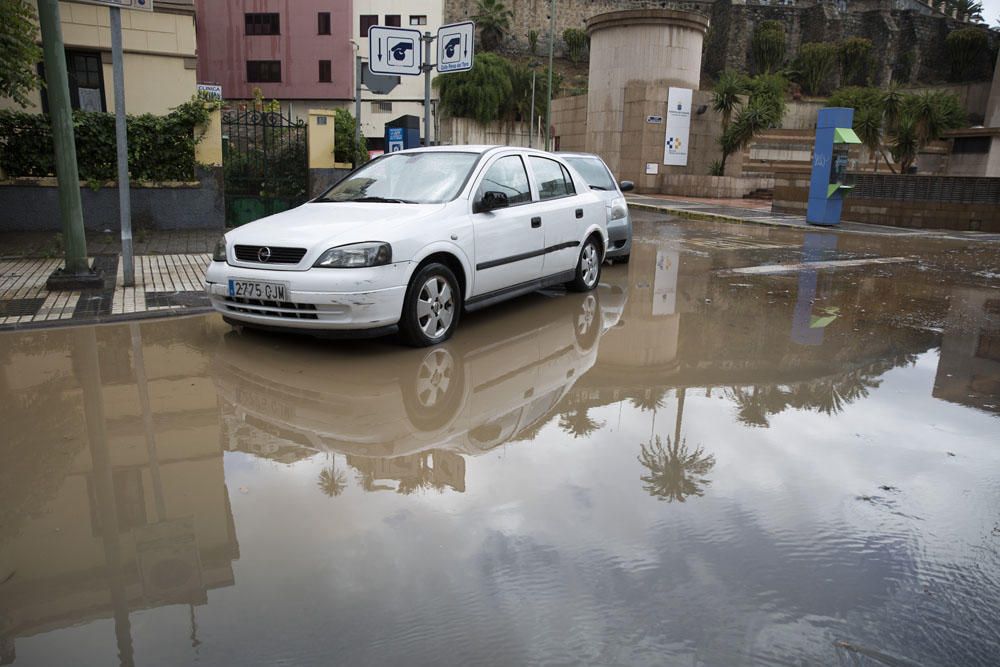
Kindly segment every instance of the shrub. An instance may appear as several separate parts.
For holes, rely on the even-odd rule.
[[[528,40],[530,52],[533,55],[537,55],[537,48],[539,35],[537,30],[531,30],[528,34]]]
[[[965,28],[951,31],[946,38],[945,43],[950,70],[950,81],[966,81],[984,78],[989,75],[989,41],[986,31],[978,28]]]
[[[199,140],[196,128],[209,120],[205,102],[193,100],[179,106],[162,116],[147,114],[127,117],[129,174],[133,179],[158,181],[175,180],[191,180],[195,178],[195,146]],[[0,115],[0,166],[10,177],[55,175],[54,151],[49,118],[45,115],[3,110]],[[117,175],[115,121],[113,113],[75,111],[73,115],[78,168],[81,180],[99,182],[115,179]]]
[[[484,53],[476,58],[472,70],[440,76],[434,79],[433,84],[440,92],[440,103],[443,112],[454,117],[470,118],[484,124],[496,121],[511,121],[528,118],[531,95],[531,70],[527,66],[517,65],[496,54]],[[546,115],[547,77],[543,70],[537,74],[535,93],[535,114]],[[553,78],[553,96],[559,90],[561,83],[560,77],[556,74]]]
[[[842,76],[842,84],[851,85],[869,85],[872,79],[872,70],[875,64],[871,53],[872,49],[872,41],[867,39],[858,37],[851,37],[840,43],[839,52]]]
[[[796,79],[802,86],[805,92],[810,95],[822,95],[829,91],[829,86],[831,75],[836,67],[838,52],[836,45],[824,43],[806,43],[801,46],[795,63]]]
[[[356,124],[354,116],[346,109],[336,109],[334,122],[335,142],[334,154],[336,162],[349,163],[360,165],[369,159],[364,133],[360,134],[359,141],[355,141],[355,132]]]
[[[583,30],[575,28],[569,28],[563,31],[563,40],[566,46],[568,57],[572,63],[577,64],[582,58],[587,46],[587,33]]]
[[[769,20],[763,22],[757,26],[752,36],[751,45],[752,56],[756,72],[768,74],[780,68],[785,58],[786,49],[784,25],[778,21]]]

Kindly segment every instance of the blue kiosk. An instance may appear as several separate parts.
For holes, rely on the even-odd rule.
[[[806,218],[809,224],[824,226],[832,226],[840,223],[844,196],[853,188],[853,180],[847,173],[849,150],[851,144],[861,144],[860,140],[852,128],[854,108],[825,108],[819,110]]]

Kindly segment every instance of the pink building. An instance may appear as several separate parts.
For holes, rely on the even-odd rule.
[[[222,85],[224,99],[251,99],[255,88],[260,88],[264,98],[287,101],[295,114],[302,114],[310,106],[330,107],[332,103],[353,99],[354,48],[350,41],[353,36],[352,0],[196,0],[198,82]]]

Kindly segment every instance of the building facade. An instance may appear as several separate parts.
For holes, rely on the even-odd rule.
[[[196,62],[195,11],[193,0],[160,0],[154,4],[154,12],[127,10],[121,12],[124,60],[125,100],[127,111],[132,114],[148,113],[166,114],[171,108],[190,100],[196,91]],[[59,5],[61,28],[65,45],[72,105],[75,109],[114,112],[114,101],[109,8],[94,5],[60,1]],[[48,107],[44,92],[36,89],[30,96],[28,111],[43,111]],[[0,98],[0,108],[20,108],[11,100]],[[44,69],[39,62],[39,71],[44,77]]]
[[[265,100],[277,99],[295,116],[306,118],[309,108],[334,108],[344,106],[353,99],[354,81],[354,55],[351,0],[195,0],[197,8],[198,42],[198,82],[221,85],[224,100],[252,100],[257,89]]]

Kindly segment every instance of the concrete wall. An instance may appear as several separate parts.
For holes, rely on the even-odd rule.
[[[693,174],[682,174],[680,175],[665,175],[660,190],[661,194],[709,198],[741,198],[757,190],[771,190],[774,186],[774,179],[767,177],[721,177]]]
[[[152,183],[132,181],[131,196],[132,225],[135,230],[150,229],[175,229],[224,228],[224,209],[222,175],[222,169],[198,167],[199,180],[191,182]],[[60,231],[58,192],[55,177],[42,178],[21,178],[0,182],[0,209],[5,212],[0,218],[0,231]],[[118,188],[112,185],[94,190],[82,182],[80,187],[85,227],[90,230],[119,230]]]
[[[484,144],[493,145],[528,146],[531,132],[526,123],[492,123],[488,125],[484,125],[472,119],[462,118],[447,118],[441,121],[439,140],[441,144],[450,145]],[[544,148],[544,139],[543,126],[536,126],[534,134],[530,138],[532,146],[536,148]]]
[[[586,94],[552,100],[552,124],[555,129],[556,144],[559,150],[568,151],[585,151],[587,138],[587,122],[588,96]]]
[[[845,199],[842,220],[901,227],[928,229],[949,229],[994,232],[1000,232],[1000,179],[883,175],[864,175],[857,189]],[[804,214],[807,208],[809,173],[776,173],[774,179],[773,212]]]
[[[121,15],[124,57],[125,101],[128,114],[146,113],[165,114],[171,108],[190,100],[196,91],[196,50],[195,19],[193,12],[159,11],[123,11]],[[105,105],[108,112],[114,112],[113,74],[111,60],[111,41],[108,8],[71,2],[59,2],[60,20],[66,50],[96,51],[102,54],[103,84]],[[41,96],[37,90],[29,95],[31,103],[25,111],[41,111]],[[8,99],[0,98],[0,108],[20,108]]]
[[[702,42],[708,26],[708,19],[700,14],[668,10],[631,10],[598,15],[588,21],[588,32],[591,38],[591,53],[589,75],[587,150],[601,155],[617,177],[640,182],[639,160],[629,151],[627,165],[623,160],[625,144],[631,149],[638,143],[644,143],[645,130],[635,126],[637,120],[626,114],[626,103],[633,104],[628,114],[633,114],[638,106],[647,107],[635,88],[627,97],[626,90],[632,83],[663,88],[674,86],[697,89],[700,81]],[[659,159],[662,163],[662,144]]]

